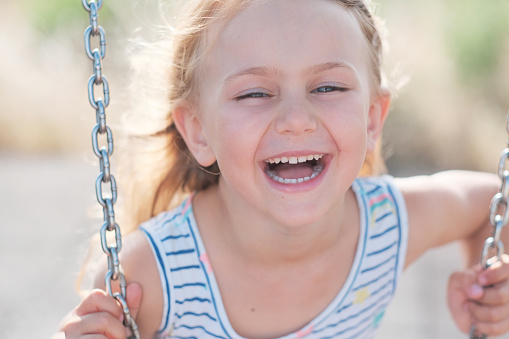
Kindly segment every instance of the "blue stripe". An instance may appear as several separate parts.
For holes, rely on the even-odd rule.
[[[196,283],[187,283],[180,285],[174,285],[175,290],[176,289],[179,289],[187,287],[202,287],[206,288],[206,285],[204,283],[200,283],[198,282]]]
[[[199,317],[203,316],[207,317],[212,320],[215,321],[217,321],[218,320],[207,313],[199,313],[189,312],[185,312],[182,314],[175,314],[176,317],[180,319],[185,316],[192,316]]]
[[[339,313],[347,309],[353,305],[353,303],[351,303],[349,304],[344,306],[337,310],[336,313]]]
[[[367,254],[368,257],[371,256],[379,254],[384,252],[390,249],[396,245],[397,245],[400,243],[397,241],[393,243],[384,248],[381,249]]]
[[[198,265],[190,265],[188,266],[184,266],[173,268],[170,269],[171,272],[175,272],[183,270],[194,269],[200,269],[200,266]]]
[[[379,222],[385,218],[393,214],[390,210],[389,212],[388,212],[385,214],[381,216],[376,219],[375,218],[375,222]]]
[[[372,321],[366,321],[362,322],[362,325],[366,325],[357,332],[346,338],[344,339],[358,339],[360,335],[372,329],[374,330],[373,323]],[[381,310],[385,309],[387,306],[387,302],[386,304],[379,306],[375,311],[370,313],[369,319],[372,319],[373,315]]]
[[[381,233],[377,234],[371,236],[370,239],[374,239],[382,236],[393,230],[398,228],[398,225],[394,225],[396,226],[393,226],[387,229]]]
[[[400,215],[399,206],[396,202],[397,201],[394,195],[394,193],[389,185],[388,185],[387,189],[391,195],[394,202],[394,206],[396,210],[396,214],[398,222],[397,224],[398,228],[398,235],[399,233],[398,240],[398,248],[397,252],[398,254],[396,258],[396,268],[400,265],[399,264],[399,255],[401,248],[402,235],[401,224],[401,219]],[[397,276],[397,269],[395,271],[394,285],[393,290],[393,294],[396,288]]]
[[[152,237],[148,232],[148,231],[142,228],[140,228],[147,236],[151,243],[157,258],[159,264],[161,269],[160,271],[163,272],[165,284],[164,287],[166,290],[166,294],[168,297],[168,305],[171,305],[171,301],[170,303],[171,298],[169,282],[168,277],[166,273],[165,266],[161,254]],[[167,328],[170,316],[170,306],[168,306],[166,314],[163,314],[164,321],[164,325],[162,327],[159,331],[160,334],[165,328]]]
[[[166,255],[169,256],[174,256],[178,255],[194,253],[195,251],[195,249],[184,249],[186,250],[182,250],[171,252],[167,252]]]
[[[367,311],[372,310],[368,315],[362,319],[356,324],[346,328],[336,333],[332,336],[322,337],[322,339],[330,339],[337,338],[338,336],[350,331],[354,330],[367,323],[368,325],[368,329],[370,328],[372,316],[376,313],[381,309],[385,308],[386,303],[382,304],[374,310],[371,309],[376,305],[383,299],[391,295],[388,293],[375,300],[373,303],[372,303],[360,310],[356,313],[333,324],[331,324],[321,329],[313,331],[313,333],[317,333],[325,330],[328,328],[332,328],[337,326],[350,320],[357,318],[361,315],[365,315]],[[358,334],[366,330],[365,328],[359,332],[355,334],[352,338],[357,338]]]
[[[185,299],[182,301],[176,300],[176,303],[179,304],[183,304],[187,302],[195,302],[193,301],[204,302],[210,303],[212,302],[208,299],[204,298],[193,297],[195,298],[191,298]]]
[[[215,338],[226,339],[225,337],[218,335],[215,334],[208,331],[202,326],[195,326],[182,325],[178,326],[174,326],[176,327],[173,329],[185,328],[191,330],[199,329],[203,331],[209,335],[215,337]]]
[[[365,194],[370,195],[371,195],[383,187],[379,186],[376,186],[375,188],[370,191],[369,191]]]
[[[161,242],[163,242],[169,240],[174,240],[182,238],[187,238],[191,235],[187,234],[183,234],[185,235],[179,235],[173,236],[171,235],[166,237],[162,239],[161,238]]]
[[[379,293],[383,290],[385,289],[395,281],[392,279],[390,280],[386,283],[380,287],[376,290],[371,293],[371,296],[373,296]]]
[[[353,290],[356,291],[363,288],[368,286],[376,282],[385,277],[389,274],[394,271],[394,269],[396,268],[392,267],[390,269],[382,274],[376,278],[364,284],[358,286]]]
[[[367,310],[368,311],[382,299],[387,296],[387,294],[377,299],[373,302],[371,303],[367,306],[359,310],[357,313],[353,314],[346,318],[341,319],[335,323],[331,324],[328,325],[318,330],[316,330],[312,333],[317,333],[325,330],[329,328],[336,327],[341,324],[353,319],[360,317],[358,316],[365,314]],[[369,319],[369,315],[368,317],[365,319]],[[357,326],[359,325],[358,323]]]
[[[179,213],[175,213],[170,219],[164,221],[158,228],[158,229],[162,229],[163,228],[169,223],[173,222],[179,215]]]
[[[356,329],[361,325],[363,325],[367,323],[371,323],[369,322],[371,315],[369,315],[360,321],[356,324],[346,328],[338,332],[331,336],[323,337],[320,339],[337,339],[338,337],[339,336]],[[363,332],[370,328],[370,325],[366,328],[362,329],[353,336],[352,337],[356,339],[358,335]],[[340,323],[344,322],[346,319],[343,320],[336,324],[329,325],[328,327],[334,327],[338,325]],[[357,317],[364,312],[359,313],[354,316]],[[351,319],[355,317],[349,317],[348,319]]]
[[[386,264],[392,260],[397,256],[395,255],[393,255],[384,261],[374,266],[370,267],[367,268],[360,272],[362,273],[362,274],[373,270],[378,268]]]

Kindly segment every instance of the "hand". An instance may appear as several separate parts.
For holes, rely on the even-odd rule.
[[[96,289],[86,296],[81,302],[73,311],[70,318],[62,327],[62,331],[65,332],[65,338],[79,338],[90,335],[97,335],[92,338],[125,339],[130,335],[130,330],[123,326],[123,313],[122,308],[115,299],[102,290]],[[141,303],[142,294],[141,285],[134,283],[128,285],[127,290],[127,303],[129,307],[131,315],[135,320]]]
[[[474,323],[478,332],[490,336],[499,336],[509,331],[509,255],[503,255],[500,261],[493,264],[485,270],[481,269],[480,264],[474,267],[466,270],[454,273],[450,276],[448,287],[448,305],[454,319],[461,331],[468,333]]]

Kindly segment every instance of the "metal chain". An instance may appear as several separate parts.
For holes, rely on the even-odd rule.
[[[507,147],[502,151],[500,158],[498,170],[498,175],[502,182],[500,190],[493,198],[490,205],[490,223],[492,227],[492,235],[484,243],[481,259],[481,267],[485,269],[492,265],[492,264],[501,260],[501,257],[504,252],[504,245],[500,238],[502,228],[508,223],[509,219],[508,202],[509,204],[509,117],[509,112],[508,110],[506,126],[508,136]],[[477,333],[475,325],[472,325],[469,335],[471,339],[487,339],[486,335]]]
[[[102,71],[102,62],[106,53],[106,44],[105,31],[98,23],[98,11],[102,8],[103,0],[82,0],[83,7],[89,12],[90,24],[86,29],[84,35],[86,55],[93,61],[93,73],[88,82],[88,95],[90,104],[96,111],[96,124],[92,132],[92,140],[93,152],[99,158],[100,172],[95,184],[97,200],[103,208],[104,223],[100,231],[102,249],[107,256],[108,268],[105,278],[106,289],[110,296],[116,299],[122,307],[124,315],[124,325],[130,329],[132,333],[131,338],[139,339],[140,337],[137,326],[129,311],[126,300],[126,292],[127,284],[118,255],[122,247],[122,242],[120,228],[115,220],[114,205],[117,200],[117,187],[115,178],[111,172],[110,163],[110,157],[113,152],[113,136],[111,130],[106,123],[106,108],[109,104],[110,99],[108,82]],[[117,281],[120,287],[120,293],[114,293],[112,287],[112,281]],[[103,97],[95,97],[94,90],[97,86],[102,88]],[[92,49],[92,39],[99,37],[98,44],[99,48]],[[109,191],[104,194],[103,185],[107,187]],[[115,239],[112,243],[107,242],[109,238]]]

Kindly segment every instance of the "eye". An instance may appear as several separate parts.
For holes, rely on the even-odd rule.
[[[237,101],[239,101],[244,99],[255,98],[267,98],[271,97],[270,95],[262,92],[251,92],[239,96],[234,99]]]
[[[322,86],[315,89],[310,93],[327,93],[339,91],[340,92],[345,92],[349,89],[348,88],[335,86],[328,85],[326,86]]]

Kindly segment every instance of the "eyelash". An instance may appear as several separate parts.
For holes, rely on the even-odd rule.
[[[265,93],[259,92],[252,92],[236,97],[235,100],[238,101],[245,99],[252,98],[262,98],[271,97],[271,96]]]
[[[327,85],[329,86],[322,86],[315,89],[310,93],[328,93],[336,91],[343,92],[349,91],[348,90],[348,88],[342,87],[333,86]]]

